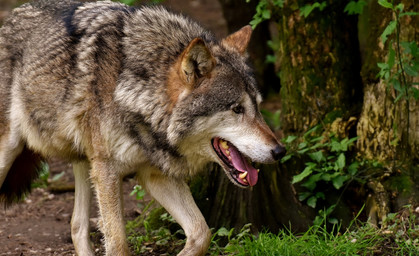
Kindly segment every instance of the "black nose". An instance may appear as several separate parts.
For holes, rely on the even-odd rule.
[[[278,144],[272,151],[271,149],[272,158],[273,156],[274,160],[278,160],[285,156],[286,152],[286,151],[285,147]]]

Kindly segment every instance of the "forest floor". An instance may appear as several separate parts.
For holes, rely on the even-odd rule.
[[[43,188],[37,188],[21,203],[0,210],[0,256],[9,255],[23,256],[34,255],[75,255],[74,247],[71,240],[70,223],[74,198],[74,181],[72,176],[71,167],[65,166],[61,169],[51,170],[50,178],[63,172],[63,176],[57,181],[67,189],[57,191],[56,184]],[[187,15],[198,21],[204,26],[211,30],[220,38],[228,33],[218,0],[167,0],[162,3],[173,10]],[[127,179],[123,183],[125,220],[132,220],[140,214],[136,199],[129,195],[136,182],[131,179]],[[103,248],[97,230],[97,208],[95,203],[92,207],[92,215],[91,219],[92,233],[96,234],[93,238],[97,255],[103,254]],[[16,0],[7,0],[0,2],[0,21],[6,17],[12,7],[23,1]]]

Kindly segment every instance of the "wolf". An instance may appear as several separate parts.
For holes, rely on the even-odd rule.
[[[50,1],[40,0],[17,7],[0,30],[0,200],[7,205],[21,198],[29,190],[31,181],[39,175],[39,164],[44,158],[57,157],[72,162],[75,179],[75,203],[71,223],[71,234],[77,255],[95,255],[89,240],[89,212],[93,191],[97,199],[100,217],[100,229],[104,236],[106,255],[129,255],[129,248],[126,241],[121,196],[121,181],[124,176],[135,173],[139,183],[174,217],[184,230],[187,238],[186,245],[178,255],[204,255],[209,245],[211,234],[204,218],[195,203],[185,179],[198,173],[210,162],[218,163],[233,183],[244,188],[254,186],[258,179],[258,172],[250,162],[270,163],[280,159],[286,151],[264,121],[258,107],[262,99],[247,60],[246,49],[253,31],[248,25],[220,40],[189,18],[171,12],[159,6],[135,8],[109,1],[83,3],[71,0]]]

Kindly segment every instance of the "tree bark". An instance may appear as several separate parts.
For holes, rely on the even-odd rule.
[[[361,18],[361,27],[367,28],[364,34],[368,36],[361,39],[362,51],[364,60],[361,73],[364,86],[364,97],[362,110],[357,128],[358,141],[357,148],[361,156],[366,159],[379,161],[383,164],[383,168],[376,170],[372,174],[374,178],[368,182],[372,194],[378,194],[372,196],[381,210],[378,219],[384,220],[389,211],[397,211],[404,205],[409,203],[414,205],[419,203],[419,166],[419,102],[413,98],[402,97],[399,101],[395,102],[396,91],[384,81],[376,77],[379,71],[376,62],[386,62],[388,57],[388,44],[392,43],[395,48],[396,37],[392,36],[388,39],[385,46],[379,37],[387,25],[394,17],[391,11],[378,5],[376,1],[370,1]],[[406,16],[400,19],[400,26],[401,30],[400,41],[418,41],[419,33],[417,26],[419,20],[417,16],[410,17]],[[419,3],[414,1],[403,1],[406,10],[419,11]],[[418,82],[419,78],[415,77],[413,81]],[[381,193],[375,193],[378,187]],[[383,197],[383,193],[388,194]]]
[[[344,14],[343,10],[348,1],[328,1],[325,9],[320,12],[317,8],[306,18],[302,17],[294,1],[286,1],[278,22],[278,27],[280,47],[277,55],[279,59],[280,78],[282,86],[281,90],[283,129],[285,134],[300,133],[317,124],[332,121],[337,117],[347,118],[360,112],[360,103],[362,99],[362,83],[359,74],[360,67],[359,50],[357,36],[357,20],[355,16],[349,16]],[[304,1],[298,6],[299,8],[313,1]]]

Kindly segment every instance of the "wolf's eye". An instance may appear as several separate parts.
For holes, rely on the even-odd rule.
[[[237,105],[232,108],[233,112],[236,112],[234,113],[239,114],[244,113],[244,109],[241,105]]]

